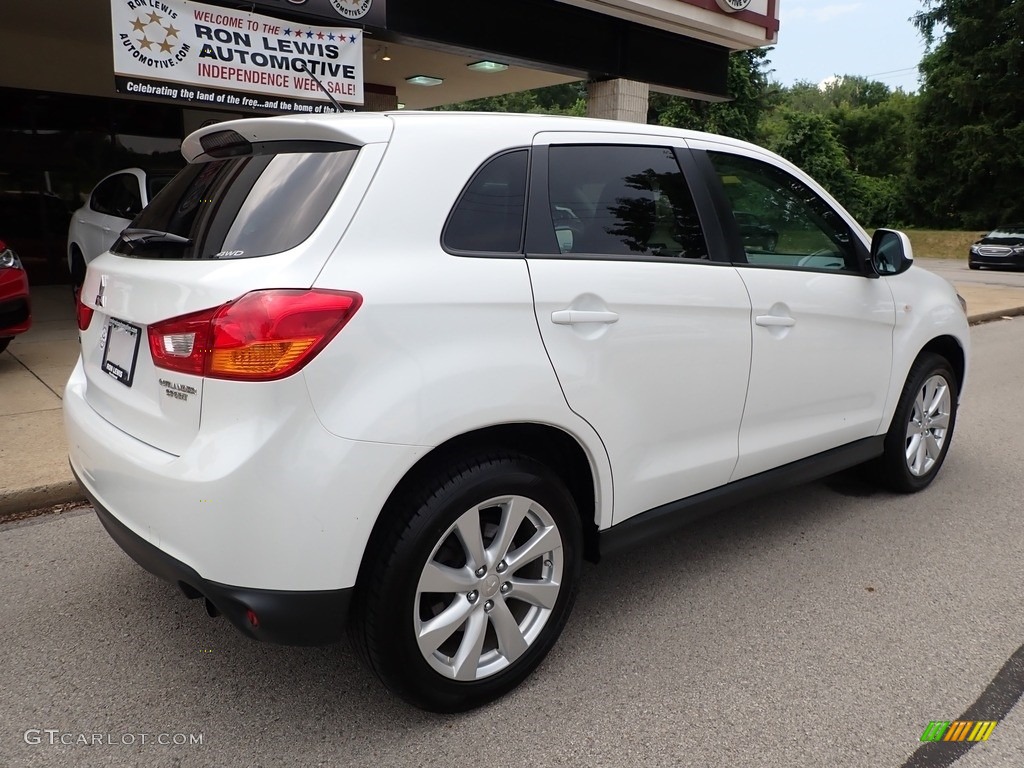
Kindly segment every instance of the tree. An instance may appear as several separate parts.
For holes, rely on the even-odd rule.
[[[586,88],[582,81],[496,96],[472,100],[442,107],[440,109],[462,111],[499,112],[554,114],[582,116],[586,114]]]
[[[804,170],[841,202],[848,205],[855,195],[856,184],[848,159],[835,134],[834,126],[824,115],[783,110],[780,115],[786,130],[772,149]]]
[[[1001,223],[1024,221],[1024,197],[1020,193],[1020,179],[1024,173],[1024,90],[1020,85],[1024,69],[1024,3],[1017,0],[923,0],[926,9],[916,15],[914,20],[930,45],[922,64],[923,83],[915,122],[918,136],[912,165],[912,200],[917,217],[933,225],[985,228]]]
[[[734,52],[730,57],[726,84],[733,100],[727,102],[715,103],[656,93],[651,93],[648,123],[712,132],[750,141],[759,141],[759,126],[762,115],[770,105],[771,99],[767,71],[769,49],[755,49],[746,51]]]

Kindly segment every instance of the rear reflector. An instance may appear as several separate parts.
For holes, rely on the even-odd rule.
[[[358,293],[336,291],[283,289],[254,291],[224,305],[152,324],[147,332],[154,364],[160,368],[214,378],[233,380],[264,381],[279,379],[295,373],[314,357],[344,326],[360,306],[362,299]]]

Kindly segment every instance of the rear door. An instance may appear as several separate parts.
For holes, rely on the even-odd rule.
[[[614,523],[643,511],[725,483],[733,471],[750,358],[749,301],[735,268],[711,258],[720,238],[715,221],[703,221],[676,156],[679,149],[664,140],[632,135],[539,134],[534,145],[528,230],[528,259],[539,329],[569,406],[597,430],[613,464]]]
[[[164,188],[113,247],[90,264],[81,295],[82,303],[95,314],[82,334],[82,358],[88,382],[85,400],[106,420],[140,440],[177,456],[199,430],[204,381],[201,375],[167,371],[154,365],[148,330],[155,323],[220,306],[254,290],[266,288],[309,288],[338,242],[382,156],[386,143],[356,144],[351,136],[338,136],[338,140],[246,142],[216,156],[205,156],[185,168]],[[153,343],[189,346],[186,333],[179,339],[154,339]]]

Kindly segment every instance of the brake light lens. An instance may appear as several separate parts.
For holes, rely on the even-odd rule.
[[[78,327],[80,331],[86,331],[90,326],[94,311],[92,308],[84,304],[81,298],[81,287],[75,289],[76,313]]]
[[[283,289],[254,291],[222,306],[174,318],[150,325],[148,337],[154,364],[160,368],[214,378],[233,380],[264,381],[280,379],[297,372],[325,347],[352,317],[361,304],[363,298],[357,293],[336,291]]]

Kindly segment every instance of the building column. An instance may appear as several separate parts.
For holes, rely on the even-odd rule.
[[[624,79],[612,79],[587,83],[587,116],[591,117],[635,122],[643,124],[647,123],[649,92],[649,87],[647,83]]]
[[[397,109],[398,99],[394,88],[380,87],[376,87],[371,84],[368,88],[364,83],[364,103],[359,111],[389,111]]]

